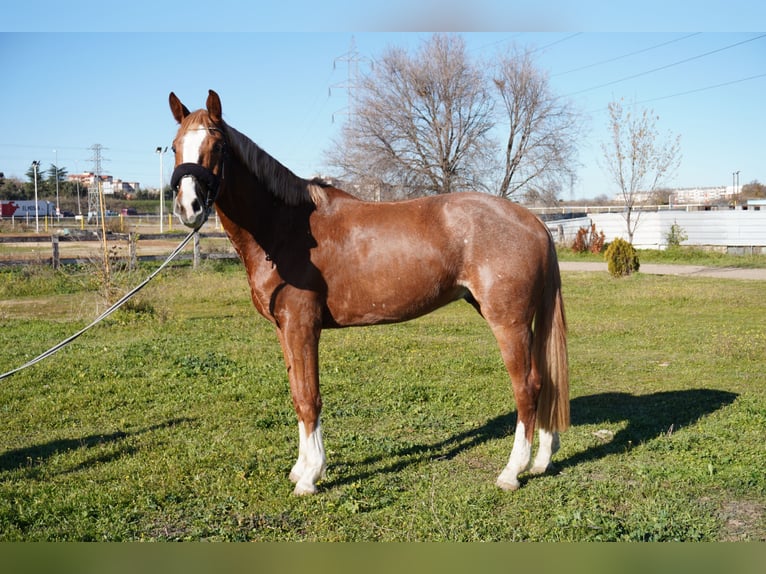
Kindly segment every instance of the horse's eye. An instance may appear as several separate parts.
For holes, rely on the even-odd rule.
[[[175,154],[176,152],[176,148],[174,144],[171,148],[171,151]]]

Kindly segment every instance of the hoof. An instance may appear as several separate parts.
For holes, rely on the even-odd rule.
[[[543,468],[541,467],[533,467],[528,471],[532,474],[541,474],[556,475],[560,473],[558,466],[553,463],[549,463],[548,465]]]
[[[323,465],[317,474],[303,469],[303,475],[299,474],[297,470],[291,470],[289,477],[290,480],[295,486],[294,494],[299,496],[316,493],[317,489],[314,483],[317,480],[321,480],[325,475],[325,466]]]
[[[316,485],[301,485],[299,482],[294,489],[294,495],[299,496],[303,496],[316,494],[317,490]]]
[[[506,491],[514,491],[518,489],[520,485],[518,481],[511,482],[498,478],[496,482],[496,486]]]

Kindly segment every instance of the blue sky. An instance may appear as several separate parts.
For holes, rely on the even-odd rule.
[[[435,18],[439,2],[412,5],[413,18],[384,18],[406,4],[395,0],[384,5],[370,3],[364,16],[347,9],[344,22],[331,19],[324,13],[313,19],[301,2],[285,2],[263,14],[251,7],[229,12],[225,20],[201,17],[195,10],[166,11],[177,7],[170,1],[150,12],[145,2],[120,3],[125,8],[106,17],[102,3],[79,2],[97,21],[82,19],[87,12],[40,7],[32,26],[23,14],[35,13],[36,1],[12,8],[0,25],[0,106],[0,172],[21,178],[33,159],[66,167],[70,173],[92,169],[90,145],[104,145],[104,172],[154,188],[159,184],[159,160],[154,148],[170,144],[176,128],[167,105],[168,92],[173,91],[193,110],[203,105],[209,87],[221,94],[225,119],[303,177],[327,172],[322,158],[345,117],[347,69],[343,58],[355,40],[362,69],[392,45],[415,51],[430,32],[411,32],[407,29],[490,30],[498,21],[455,7],[451,19]],[[533,7],[516,12],[517,32],[462,32],[472,58],[489,58],[514,44],[534,48],[538,66],[548,72],[554,92],[570,100],[586,117],[580,152],[579,181],[563,197],[590,197],[614,191],[600,167],[600,142],[606,138],[606,105],[620,97],[657,112],[660,131],[681,135],[682,165],[671,184],[679,187],[731,185],[733,171],[740,170],[740,183],[766,180],[766,104],[766,37],[757,32],[694,32],[714,29],[734,12],[742,19],[735,0],[718,20],[708,9],[704,21],[665,12],[656,20],[673,31],[647,32],[605,32],[588,30],[626,28],[607,9],[596,23],[565,8],[552,17]],[[731,23],[764,29],[764,9],[755,7],[753,18]],[[168,152],[165,168],[167,180],[172,163]],[[225,9],[235,3],[223,0],[217,5]],[[508,16],[510,8],[506,4],[499,13]]]

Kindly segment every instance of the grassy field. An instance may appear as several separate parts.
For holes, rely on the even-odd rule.
[[[426,540],[431,541],[766,540],[766,287],[761,283],[639,275],[617,281],[604,274],[566,273],[563,278],[570,331],[573,427],[563,436],[555,473],[524,479],[522,489],[508,494],[493,485],[511,450],[516,411],[495,343],[483,320],[466,304],[455,304],[417,321],[393,326],[324,332],[321,350],[325,440],[329,467],[317,497],[294,498],[287,475],[297,453],[297,429],[280,350],[273,330],[252,308],[242,270],[233,264],[209,265],[199,272],[179,266],[158,277],[130,306],[46,361],[0,383],[0,540]],[[103,305],[87,270],[60,272],[40,269],[0,272],[0,373],[17,366],[85,325]],[[125,276],[124,284],[136,284],[141,277]]]

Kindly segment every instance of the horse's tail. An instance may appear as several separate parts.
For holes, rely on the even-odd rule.
[[[561,278],[553,238],[549,235],[549,244],[548,267],[546,271],[542,301],[535,318],[533,350],[535,360],[541,379],[541,387],[537,408],[537,421],[540,428],[552,432],[565,431],[570,425],[568,362],[566,332],[567,328],[561,288]]]

